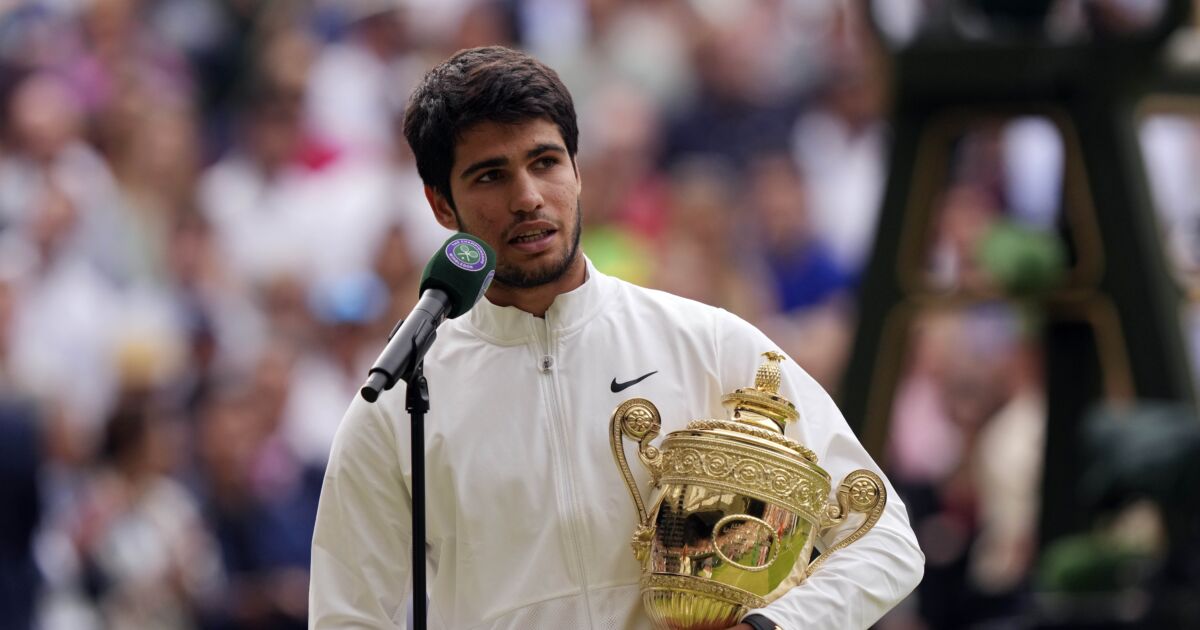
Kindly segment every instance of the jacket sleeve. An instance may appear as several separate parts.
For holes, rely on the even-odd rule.
[[[367,403],[356,396],[340,425],[334,441],[321,492],[313,540],[309,600],[309,629],[338,628],[376,628],[403,627],[406,613],[406,600],[410,590],[411,538],[411,501],[398,455],[396,430],[383,416],[378,405]]]
[[[923,576],[924,560],[903,503],[888,480],[852,432],[838,408],[823,388],[792,360],[784,362],[782,393],[796,404],[802,418],[787,428],[787,434],[817,453],[820,466],[831,475],[832,493],[849,472],[862,467],[881,475],[887,490],[887,505],[879,521],[865,536],[835,553],[807,579],[764,607],[750,612],[762,614],[786,630],[803,630],[867,628],[915,589]],[[751,382],[763,351],[780,349],[756,328],[734,316],[725,313],[717,328],[717,350],[722,384],[728,388],[743,387]],[[816,544],[819,549],[828,548],[855,530],[863,519],[853,514],[843,524],[824,533]]]

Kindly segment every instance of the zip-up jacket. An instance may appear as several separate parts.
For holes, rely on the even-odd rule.
[[[638,515],[610,453],[609,416],[620,403],[635,396],[650,399],[661,411],[664,435],[700,418],[726,418],[721,396],[752,383],[762,352],[779,349],[757,329],[729,312],[599,274],[588,262],[588,279],[578,289],[558,296],[543,318],[482,300],[470,313],[443,325],[424,362],[431,400],[425,426],[429,627],[459,629],[650,629],[639,595],[640,570],[629,546]],[[402,628],[411,580],[411,480],[409,424],[402,383],[371,405],[356,396],[339,427],[326,472],[314,534],[310,595],[310,628]],[[865,537],[832,555],[809,579],[758,611],[784,629],[864,629],[907,595],[921,579],[924,562],[900,500],[889,483],[886,513]],[[796,404],[802,418],[788,426],[785,434],[815,451],[834,484],[856,467],[880,472],[825,391],[791,360],[784,362],[781,393]],[[831,545],[851,531],[862,518],[853,518],[823,536],[817,547]],[[648,497],[648,474],[634,461],[634,474]]]

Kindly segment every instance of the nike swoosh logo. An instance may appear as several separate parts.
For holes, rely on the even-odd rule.
[[[657,370],[648,373],[637,378],[626,382],[618,383],[614,377],[610,385],[610,390],[614,393],[620,392],[632,386],[657,373]]]

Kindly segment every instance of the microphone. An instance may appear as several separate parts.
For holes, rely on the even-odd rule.
[[[420,285],[420,299],[408,316],[397,324],[389,335],[387,344],[370,370],[360,393],[367,402],[375,402],[381,391],[391,389],[398,380],[407,380],[436,338],[436,328],[446,319],[459,317],[471,309],[485,293],[495,275],[496,259],[494,251],[480,239],[460,231],[450,237],[425,267]]]

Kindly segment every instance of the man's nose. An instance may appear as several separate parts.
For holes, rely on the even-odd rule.
[[[539,189],[537,179],[527,172],[523,172],[514,178],[514,187],[512,201],[510,205],[510,212],[531,212],[540,209],[544,204],[544,200]]]

